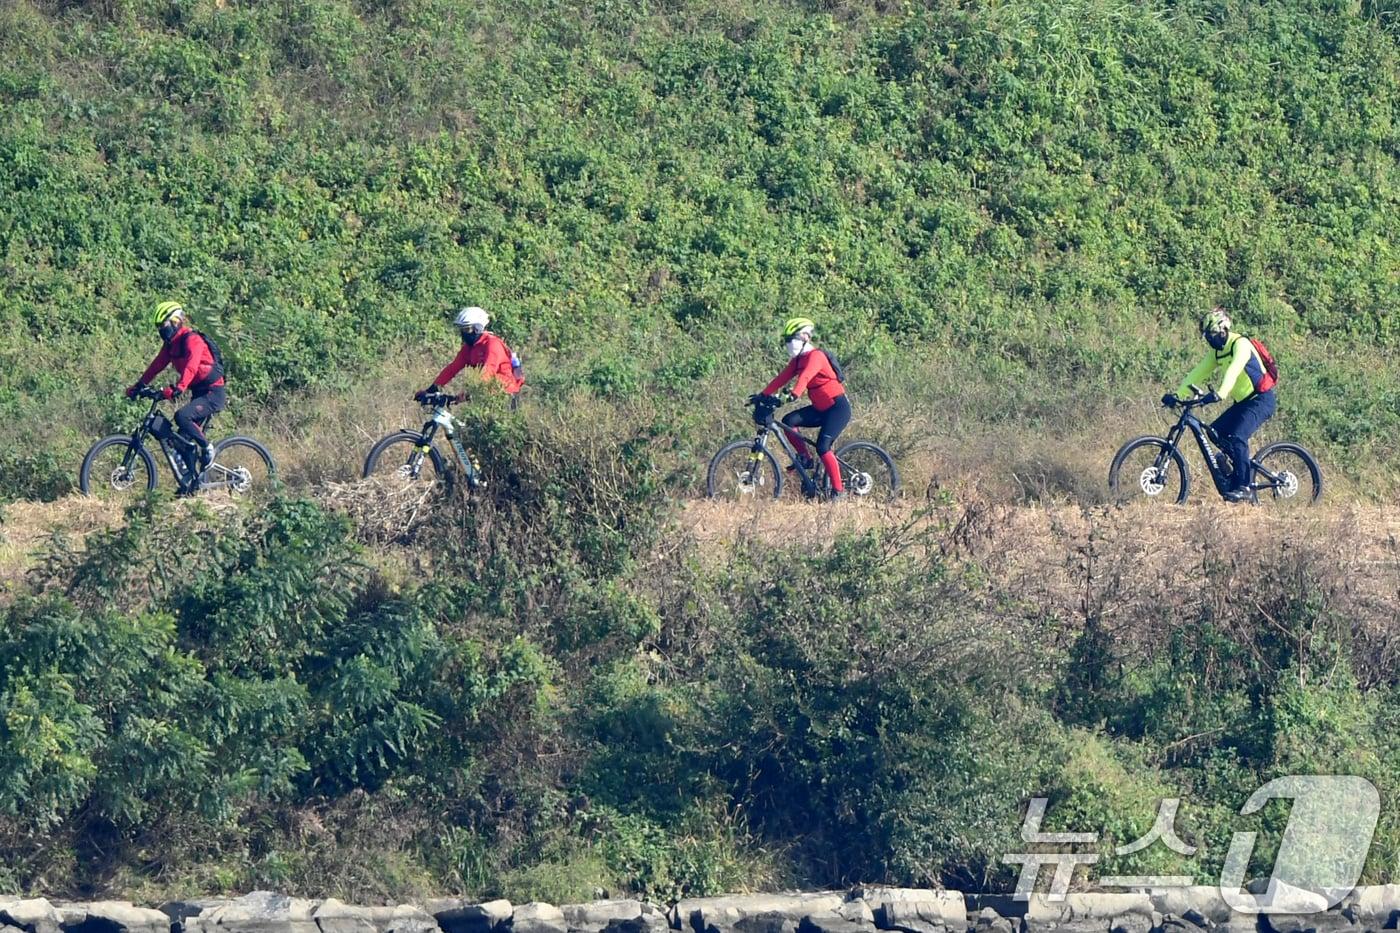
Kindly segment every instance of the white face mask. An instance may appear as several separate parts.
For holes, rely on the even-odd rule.
[[[808,345],[807,339],[800,335],[788,340],[785,345],[790,358],[794,358],[802,353]]]

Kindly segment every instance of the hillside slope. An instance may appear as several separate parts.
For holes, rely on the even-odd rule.
[[[624,890],[659,900],[726,890],[853,883],[1004,885],[1026,797],[1051,797],[1051,829],[1099,830],[1103,872],[1218,878],[1229,833],[1256,828],[1267,852],[1281,829],[1272,810],[1242,828],[1240,802],[1272,776],[1328,771],[1367,776],[1388,802],[1400,795],[1396,516],[1384,502],[1400,485],[1395,252],[1400,187],[1396,15],[1389,3],[1095,0],[906,4],[805,0],[482,0],[14,0],[0,4],[0,788],[0,890],[143,899],[265,887],[369,902],[445,891],[561,903]],[[1315,446],[1329,478],[1324,509],[1281,515],[1206,502],[1159,514],[1097,506],[1116,444],[1160,424],[1156,400],[1201,352],[1191,322],[1216,300],[1269,342],[1284,367],[1280,415],[1265,431]],[[214,430],[249,430],[274,447],[290,488],[228,509],[155,497],[120,512],[70,498],[81,451],[135,416],[118,396],[155,350],[146,309],[175,294],[225,347],[235,404]],[[727,509],[693,501],[710,451],[750,429],[741,400],[782,364],[773,325],[793,311],[813,315],[850,370],[856,433],[885,442],[898,457],[909,496],[892,510]],[[483,492],[405,517],[351,482],[372,439],[418,418],[408,399],[456,349],[448,309],[481,303],[525,359],[530,389],[516,415],[485,399],[461,414],[489,482]],[[1149,829],[1162,796],[1183,797],[1177,830],[1201,856],[1113,852]],[[1400,881],[1400,816],[1386,810],[1364,881]]]
[[[679,443],[695,454],[718,439],[716,418],[777,366],[773,323],[800,309],[848,359],[863,411],[918,419],[935,434],[1014,430],[1025,441],[1058,434],[1077,419],[1120,418],[1124,400],[1156,398],[1198,352],[1189,325],[1200,308],[1226,300],[1247,328],[1268,338],[1285,367],[1281,428],[1316,446],[1335,467],[1387,492],[1395,477],[1397,301],[1397,57],[1389,12],[1375,4],[1044,2],[921,7],[785,0],[688,5],[582,2],[119,0],[64,4],[19,0],[0,12],[0,438],[19,442],[43,428],[49,452],[7,452],[6,487],[24,496],[60,493],[85,442],[126,420],[116,395],[155,350],[145,311],[156,298],[178,294],[229,350],[237,417],[307,418],[306,390],[359,393],[364,374],[406,355],[420,383],[453,351],[445,311],[466,301],[484,304],[525,357],[537,400],[567,412],[580,392],[684,424]]]
[[[0,886],[64,896],[122,895],[145,899],[262,887],[363,899],[419,897],[444,891],[570,902],[602,889],[661,898],[741,889],[944,881],[995,889],[1011,882],[1000,855],[1014,850],[1025,797],[1050,796],[1055,827],[1099,831],[1104,872],[1181,872],[1211,884],[1249,792],[1276,774],[1325,772],[1364,775],[1392,800],[1395,782],[1400,518],[1393,510],[1346,508],[1277,515],[1262,510],[1014,508],[974,498],[922,510],[692,504],[669,518],[652,501],[577,475],[481,499],[465,509],[450,503],[395,528],[378,502],[357,502],[348,487],[328,491],[320,503],[281,499],[222,514],[162,501],[122,515],[77,502],[12,505],[0,527],[0,804]],[[1150,827],[1161,795],[1184,798],[1176,827],[1199,857],[1112,853]],[[1400,827],[1387,809],[1366,874],[1367,882],[1395,881]],[[1283,824],[1266,817],[1248,825],[1273,841]]]

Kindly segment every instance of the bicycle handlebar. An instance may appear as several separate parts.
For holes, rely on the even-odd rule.
[[[746,405],[753,408],[753,421],[763,429],[771,427],[775,420],[774,416],[777,409],[786,403],[781,398],[761,393],[757,393],[747,398]]]
[[[428,392],[417,399],[423,407],[448,407],[456,403],[465,401],[470,397],[466,392],[459,395],[442,392]]]

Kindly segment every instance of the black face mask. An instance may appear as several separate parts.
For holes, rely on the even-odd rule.
[[[1215,350],[1220,351],[1224,348],[1228,340],[1228,333],[1209,333],[1205,335],[1206,342]]]
[[[462,330],[461,335],[463,344],[469,346],[473,345],[481,336],[481,332],[473,330]]]
[[[161,339],[168,344],[179,331],[179,324],[167,323],[159,326],[158,331]]]

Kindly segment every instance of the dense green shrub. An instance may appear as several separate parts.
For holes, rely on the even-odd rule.
[[[786,541],[706,552],[676,539],[647,483],[649,445],[615,440],[608,472],[570,467],[569,433],[524,432],[513,414],[476,425],[499,440],[480,496],[438,503],[432,523],[379,572],[344,519],[304,500],[278,499],[222,518],[191,509],[175,524],[169,500],[151,499],[74,552],[60,542],[0,614],[0,863],[12,883],[60,891],[100,887],[129,892],[269,886],[390,898],[438,889],[567,900],[623,890],[663,899],[743,887],[856,882],[1003,884],[1027,798],[1050,797],[1050,828],[1099,831],[1104,871],[1186,873],[1211,882],[1248,793],[1276,775],[1338,770],[1369,777],[1388,800],[1394,793],[1396,694],[1388,644],[1370,641],[1377,617],[1352,591],[1331,544],[1281,543],[1247,563],[1207,557],[1202,597],[1174,605],[1178,618],[1163,624],[1158,604],[1125,600],[1121,574],[1086,585],[1082,620],[1058,619],[951,552],[962,531],[938,518],[824,542]],[[1141,837],[1163,796],[1183,797],[1176,829],[1203,854],[1184,861],[1159,847],[1120,858],[1112,849]],[[1384,820],[1367,879],[1393,880],[1397,822]],[[1271,809],[1257,821],[1265,850],[1277,844],[1287,813]],[[1209,594],[1248,572],[1250,599],[1222,600]],[[1106,630],[1098,606],[1127,606]]]
[[[358,561],[345,522],[306,502],[286,500],[230,526],[170,527],[146,506],[138,506],[123,529],[96,535],[76,565],[53,565],[47,589],[4,609],[0,655],[0,744],[5,750],[0,806],[9,816],[3,847],[23,872],[29,840],[90,834],[98,824],[128,835],[145,828],[180,826],[169,847],[198,846],[198,833],[234,832],[243,820],[280,801],[379,789],[390,779],[436,776],[439,768],[467,766],[484,711],[494,706],[527,715],[549,676],[537,650],[524,641],[485,644],[449,627],[449,605],[435,589],[389,594]]]

